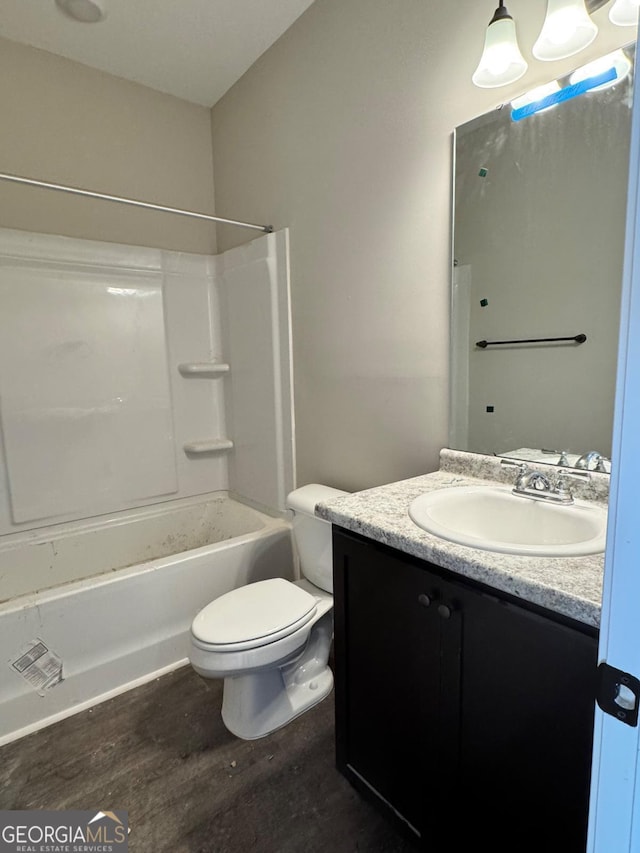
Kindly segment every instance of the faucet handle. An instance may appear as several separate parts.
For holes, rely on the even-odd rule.
[[[559,458],[556,464],[559,466],[566,466],[569,464],[568,459],[568,455],[567,457],[568,451],[566,450],[561,450]]]
[[[558,479],[567,477],[582,480],[587,480],[591,478],[591,472],[584,470],[577,470],[563,468],[557,472],[557,477]]]
[[[518,469],[514,487],[517,489],[523,488],[526,483],[527,478],[530,476],[531,470],[526,462],[507,459],[502,459],[500,464],[510,467],[514,467]]]
[[[554,492],[564,503],[573,503],[573,496],[566,482],[568,479],[587,480],[591,479],[591,474],[586,471],[580,471],[561,469],[557,474]]]
[[[600,456],[597,462],[595,469],[596,472],[605,473],[609,473],[609,468],[608,470],[605,463],[610,463],[610,460],[603,456]]]
[[[508,458],[501,458],[501,465],[512,467],[517,467],[522,474],[528,470],[528,466],[526,462],[517,460],[513,460]]]

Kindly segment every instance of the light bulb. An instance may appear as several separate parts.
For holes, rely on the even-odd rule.
[[[511,63],[511,52],[508,45],[502,44],[498,44],[487,54],[486,61],[486,67],[488,72],[495,77],[503,75],[508,69]]]
[[[542,30],[532,50],[534,56],[538,59],[545,61],[551,61],[565,58],[573,55],[588,46],[596,37],[598,30],[597,26],[590,18],[585,6],[584,0],[548,0],[547,12]]]
[[[574,8],[567,8],[561,9],[549,16],[548,21],[548,37],[552,44],[557,45],[562,45],[571,39],[577,26],[581,22]]]
[[[625,78],[629,73],[631,69],[631,62],[621,49],[597,59],[581,67],[572,73],[568,81],[572,85],[589,78],[603,74],[610,69],[614,68],[616,72],[616,77],[609,81],[598,86],[593,87],[590,91],[598,91],[612,87]]]
[[[514,82],[524,75],[528,67],[519,50],[514,22],[501,2],[486,31],[483,54],[477,68],[472,77],[473,83],[477,86],[483,88],[491,88],[505,85]]]
[[[639,9],[640,5],[640,0],[616,0],[609,12],[609,18],[613,24],[620,26],[637,26],[638,22]]]
[[[560,86],[557,80],[541,85],[512,100],[510,105],[514,109],[519,109],[532,103],[539,101],[548,96],[554,94],[560,90]],[[544,109],[550,109],[553,105]]]

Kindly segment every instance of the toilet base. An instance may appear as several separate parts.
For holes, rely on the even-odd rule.
[[[249,740],[261,738],[281,728],[328,696],[332,689],[334,680],[332,670],[328,666],[303,681],[299,681],[299,671],[297,667],[289,673],[284,669],[274,669],[251,674],[225,678],[223,694],[222,719],[228,730],[239,738]]]
[[[222,719],[228,730],[239,738],[249,740],[261,738],[281,728],[328,696],[334,684],[333,674],[328,664],[333,633],[333,597],[318,590],[305,581],[299,581],[313,591],[317,602],[316,621],[302,627],[288,636],[270,644],[239,652],[210,651],[197,644],[192,637],[191,664],[197,672],[207,678],[224,678],[222,709]]]

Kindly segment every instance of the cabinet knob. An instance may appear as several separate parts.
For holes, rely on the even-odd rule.
[[[450,618],[451,614],[451,608],[444,604],[440,604],[438,607],[438,612],[441,617],[445,619]]]
[[[431,603],[431,599],[428,595],[424,594],[419,594],[418,599],[419,604],[425,607],[429,607]]]

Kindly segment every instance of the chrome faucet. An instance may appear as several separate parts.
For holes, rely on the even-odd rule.
[[[512,493],[518,496],[560,503],[567,505],[574,502],[573,496],[567,484],[567,479],[574,479],[585,480],[590,478],[590,474],[585,471],[574,471],[563,469],[559,470],[554,480],[541,471],[529,468],[526,463],[518,463],[507,460],[502,460],[502,465],[517,467],[518,473]]]
[[[518,471],[515,484],[512,493],[522,496],[535,497],[541,498],[552,493],[553,487],[550,478],[541,471],[532,469],[524,462],[517,462],[506,459],[502,459],[501,464],[505,466],[516,467]]]
[[[528,469],[520,472],[517,478],[514,490],[522,494],[530,492],[539,493],[551,492],[553,487],[550,478],[540,471]]]
[[[608,461],[604,456],[597,451],[592,450],[580,456],[575,463],[575,467],[579,469],[590,470],[595,470],[601,472],[606,472],[605,462]]]

